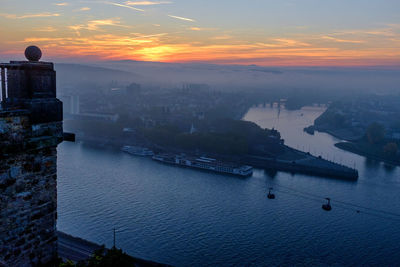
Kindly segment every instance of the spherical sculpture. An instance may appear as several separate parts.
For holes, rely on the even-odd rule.
[[[25,53],[25,57],[30,61],[35,61],[35,62],[39,61],[42,55],[42,53],[40,49],[36,46],[30,46],[26,48]]]

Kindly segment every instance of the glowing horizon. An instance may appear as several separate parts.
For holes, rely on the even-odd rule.
[[[44,0],[34,4],[30,1],[24,0],[19,1],[3,0],[0,23],[6,27],[0,27],[0,58],[5,59],[21,58],[23,50],[27,45],[37,45],[44,51],[44,60],[49,59],[56,61],[74,60],[78,62],[108,60],[127,60],[173,62],[200,62],[222,64],[253,64],[269,66],[355,66],[400,65],[400,4],[395,0],[350,1],[340,0],[328,2],[319,0],[289,0],[275,1],[271,0],[233,1],[221,0],[216,3],[208,0],[198,1],[191,0],[169,1],[81,1],[77,0],[57,1]]]

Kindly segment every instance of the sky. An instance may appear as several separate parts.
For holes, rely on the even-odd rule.
[[[23,51],[27,45],[38,45],[44,53],[43,60],[50,60],[58,62],[86,62],[108,60],[127,60],[173,62],[201,62],[221,64],[234,64],[270,66],[400,66],[400,0],[203,0],[127,1],[111,0],[107,1],[87,0],[0,0],[0,60],[5,61],[12,59],[23,59]]]

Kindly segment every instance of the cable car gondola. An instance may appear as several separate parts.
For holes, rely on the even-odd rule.
[[[269,190],[268,196],[267,194],[268,199],[275,199],[275,194],[271,193],[271,190],[274,188],[270,187]]]
[[[322,210],[323,209],[326,211],[330,211],[332,208],[330,204],[330,198],[326,198],[327,202],[328,200],[327,204],[323,204],[322,206]]]

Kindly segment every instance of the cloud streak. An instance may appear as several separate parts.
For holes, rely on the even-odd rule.
[[[54,17],[58,17],[61,15],[58,13],[52,13],[44,12],[46,13],[29,14],[21,15],[2,13],[0,13],[0,16],[10,19],[22,19],[37,18]]]
[[[123,4],[130,6],[148,6],[164,4],[170,4],[173,2],[165,1],[127,1]]]
[[[219,36],[211,37],[212,40],[225,40],[232,39],[233,37],[229,35],[221,35]]]
[[[168,17],[169,17],[180,20],[192,22],[195,22],[195,20],[193,19],[183,17],[171,15],[168,15]]]
[[[197,31],[214,31],[218,29],[214,28],[209,28],[195,27],[191,27],[187,29],[190,29],[188,30]]]
[[[322,36],[322,38],[327,40],[331,40],[335,42],[342,43],[352,43],[357,44],[364,43],[364,41],[360,40],[350,40],[337,38],[330,36]]]
[[[57,31],[57,29],[53,27],[49,26],[47,27],[33,29],[36,31],[41,32],[53,32]]]
[[[128,26],[122,25],[120,24],[120,20],[118,18],[116,19],[112,19],[94,20],[88,21],[87,25],[83,24],[74,25],[67,27],[70,29],[74,31],[79,37],[81,34],[81,30],[84,29],[90,31],[97,31],[101,30],[101,27],[106,26],[126,27]]]
[[[143,11],[145,10],[137,8],[130,6],[126,5],[113,2],[103,2],[106,4],[112,5],[114,6],[126,8],[137,11],[141,12],[145,12]]]

